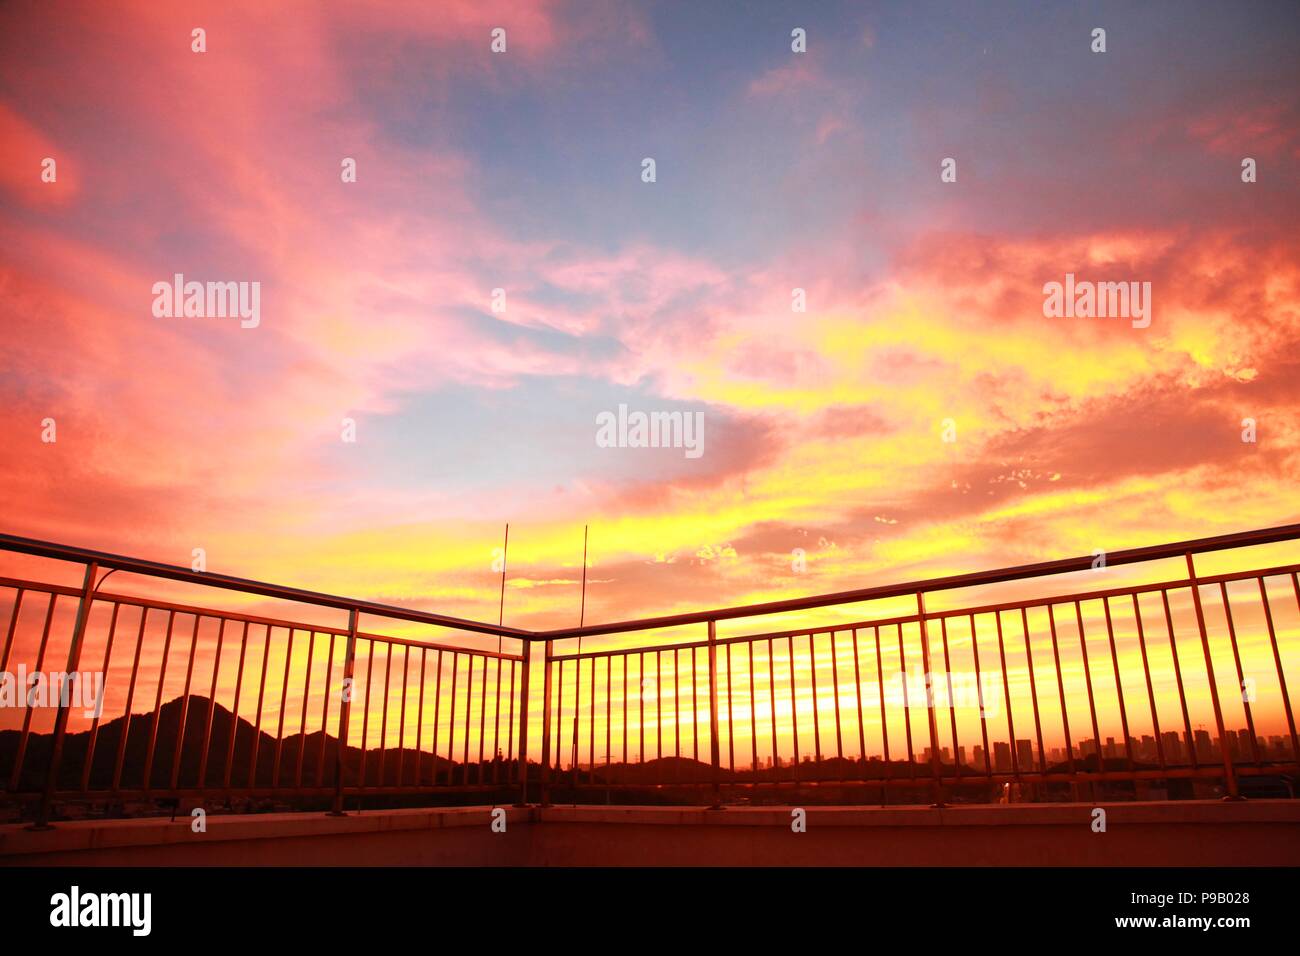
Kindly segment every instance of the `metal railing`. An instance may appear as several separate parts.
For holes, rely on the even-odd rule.
[[[54,800],[156,801],[162,799],[324,797],[341,813],[345,796],[480,791],[520,786],[527,725],[516,720],[527,709],[527,661],[524,655],[361,630],[361,616],[389,623],[399,620],[482,634],[490,630],[474,622],[303,591],[5,537],[0,549],[86,563],[81,588],[15,578],[0,578],[7,620],[0,669],[14,683],[16,665],[25,674],[16,696],[22,724],[0,733],[0,778],[10,801],[39,796],[34,814],[38,827],[47,824]],[[343,627],[101,591],[101,569],[195,583],[348,612]],[[36,681],[49,667],[55,675],[96,674],[123,695],[112,713],[77,710],[73,680]],[[53,624],[71,610],[70,635],[60,643]],[[50,733],[37,734],[33,723],[40,714],[54,719]],[[86,726],[69,734],[73,714]]]
[[[1095,568],[1095,556],[738,607],[548,631],[511,628],[2,535],[0,550],[84,565],[81,587],[0,577],[0,620],[7,619],[0,673],[16,662],[40,674],[56,660],[68,674],[97,668],[112,689],[113,714],[80,715],[81,729],[69,730],[77,708],[64,696],[43,709],[23,682],[20,726],[0,731],[0,775],[8,800],[33,802],[37,826],[47,825],[55,801],[323,797],[340,813],[350,796],[516,791],[524,803],[535,779],[543,804],[559,793],[703,794],[714,806],[774,789],[857,788],[886,800],[1064,799],[1086,786],[1145,787],[1157,797],[1198,781],[1237,798],[1246,778],[1291,788],[1300,760],[1290,690],[1300,663],[1300,563],[1197,575],[1195,556],[1300,540],[1300,524],[1108,554],[1106,569],[1179,559],[1185,574],[1046,596],[1046,578]],[[148,596],[100,592],[105,570],[347,612],[346,626],[215,609]],[[719,636],[718,624],[863,604],[869,612],[846,622]],[[530,663],[534,644],[543,644],[540,705],[530,711]],[[398,626],[436,627],[452,637],[437,641],[380,633]],[[1005,584],[1036,592],[1000,602],[969,598]],[[518,654],[467,645],[484,634],[518,645]],[[35,718],[53,715],[50,733],[36,732]],[[72,613],[65,643],[53,623]],[[540,741],[540,759],[530,766],[529,738]],[[681,629],[702,626],[699,638],[680,640]],[[911,609],[878,610],[904,599]]]

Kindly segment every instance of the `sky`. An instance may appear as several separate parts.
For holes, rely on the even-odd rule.
[[[493,554],[511,525],[505,622],[540,629],[578,622],[584,525],[591,536],[585,620],[590,623],[866,586],[1283,524],[1300,519],[1300,244],[1300,21],[1293,4],[570,3],[441,0],[437,3],[9,3],[0,8],[0,426],[5,532],[187,565],[201,547],[209,570],[494,621],[500,592]],[[180,272],[190,281],[260,282],[260,320],[155,316],[153,285]],[[1078,280],[1150,283],[1151,321],[1044,315],[1044,284]],[[596,417],[619,408],[703,415],[705,449],[599,447]]]

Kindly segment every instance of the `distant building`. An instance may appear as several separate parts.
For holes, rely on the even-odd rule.
[[[1016,741],[1017,759],[1019,766],[1022,771],[1032,769],[1034,765],[1033,747],[1031,741],[1027,739],[1020,739]]]
[[[1012,766],[1011,753],[1011,749],[1009,744],[1002,742],[994,742],[994,768],[1000,772],[1005,772],[1011,770]]]
[[[1200,760],[1207,761],[1213,759],[1213,756],[1211,739],[1207,731],[1198,729],[1195,733],[1195,744],[1197,756]]]
[[[1167,732],[1162,735],[1163,747],[1167,763],[1177,764],[1185,762],[1182,745],[1179,736],[1176,732]]]

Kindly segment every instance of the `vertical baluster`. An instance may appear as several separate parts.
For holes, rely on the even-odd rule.
[[[178,790],[182,756],[182,749],[188,716],[188,712],[200,619],[200,615],[195,614],[187,665],[185,682],[178,715],[177,734],[170,781],[170,790]]]
[[[396,786],[401,787],[403,783],[405,739],[405,721],[409,681],[410,645],[403,645],[402,684],[399,717],[399,734],[397,758]]]
[[[9,786],[9,791],[18,791],[21,786],[21,779],[34,709],[31,705],[31,687],[23,687],[23,700],[25,712]],[[37,656],[34,677],[44,671],[44,660],[48,643],[52,619],[54,614],[58,595],[50,591],[50,597]],[[43,829],[48,820],[39,824]]]
[[[423,778],[423,759],[422,738],[426,672],[427,662],[427,648],[421,647],[420,655],[419,691],[417,709],[417,724],[415,738],[415,761],[414,784],[417,790],[421,787]]]
[[[127,741],[128,741],[132,715],[132,708],[149,608],[142,606],[140,622],[133,659],[132,672],[128,687],[123,719],[114,766],[111,788],[113,792],[119,791]]]
[[[200,760],[197,786],[201,791],[206,789],[208,758],[210,749],[212,726],[215,715],[216,698],[217,694],[226,620],[223,616],[219,622],[219,635],[213,665],[213,675],[209,694],[208,711],[205,722],[204,736]]]
[[[317,769],[315,785],[318,789],[324,785],[324,770],[326,762],[326,745],[328,734],[329,703],[331,695],[331,682],[333,667],[333,660],[337,635],[331,630],[326,666],[325,680],[323,692],[320,744],[318,752]]]
[[[1174,626],[1167,591],[1162,589],[1161,593],[1176,681],[1184,724],[1186,745],[1193,770],[1199,766],[1186,696],[1181,675],[1181,669]]]
[[[301,788],[305,754],[308,733],[307,726],[307,719],[310,701],[310,690],[312,678],[312,668],[314,660],[314,645],[317,634],[314,629],[309,631],[308,644],[308,654],[305,671],[303,700],[300,717],[300,744],[295,764],[294,783],[295,788]]]
[[[943,654],[950,722],[954,771],[958,777],[962,776],[965,770],[964,762],[960,758],[960,752],[955,710],[954,694],[946,625],[947,617],[942,615],[940,619]]]
[[[1166,763],[1148,656],[1145,641],[1144,629],[1137,592],[1131,594],[1145,679],[1148,694],[1156,748],[1159,764],[1162,770],[1166,768]]]
[[[542,757],[540,787],[540,802],[542,806],[549,806],[550,743],[551,737],[552,665],[553,641],[544,642],[543,700],[542,715],[543,719],[542,736]],[[626,748],[626,736],[624,742]]]
[[[991,785],[993,781],[993,770],[987,728],[987,717],[983,694],[983,683],[979,652],[978,638],[975,615],[968,615],[976,676],[977,692],[981,733],[986,774]]]
[[[269,651],[272,628],[269,623],[266,627],[255,723],[250,754],[248,785],[250,789],[256,788],[257,770],[257,757],[260,746],[261,730],[261,722],[269,659]]]
[[[1048,603],[1050,633],[1063,722],[1063,732],[1072,786],[1077,790],[1077,775],[1071,733],[1069,727],[1069,719],[1063,683],[1063,674],[1060,659],[1057,630],[1054,615],[1054,606]]]
[[[526,746],[528,718],[527,705],[528,659],[531,649],[531,642],[523,642],[524,657],[520,684],[520,694],[521,698],[520,715],[519,751],[517,755],[514,746],[516,675],[517,663],[512,659],[510,669],[510,699],[507,753],[515,769],[515,780],[521,784],[521,805],[527,805],[526,779],[527,775]]]
[[[101,697],[95,710],[89,735],[80,788],[82,793],[88,792],[100,720],[104,704],[102,696],[105,692],[120,605],[114,602],[103,661],[100,673],[105,684],[101,687]]]
[[[939,751],[937,723],[931,673],[927,623],[923,593],[917,591],[918,625],[921,641],[923,672],[925,682],[928,723],[933,781],[933,806],[944,807],[942,788],[942,770]]]
[[[1103,755],[1093,689],[1090,673],[1090,665],[1086,642],[1086,632],[1081,612],[1081,604],[1077,599],[1074,603],[1076,610],[1076,620],[1078,629],[1091,719],[1094,732],[1094,749],[1097,759],[1097,766],[1099,775],[1104,777],[1106,770]]]
[[[385,662],[383,695],[381,707],[381,729],[379,742],[378,787],[382,788],[386,786],[386,779],[387,727],[391,681],[391,669],[393,646],[391,642],[385,642]]]
[[[242,687],[242,679],[246,655],[249,623],[246,619],[243,623],[239,659],[237,667],[237,676],[223,776],[222,788],[226,790],[230,790],[233,764],[233,756],[237,733],[239,726],[239,710]],[[126,727],[122,730],[125,734]]]
[[[832,655],[833,698],[835,711],[836,745],[837,758],[842,761],[844,756],[843,751],[841,723],[840,702],[838,674],[837,651],[837,633],[833,630],[829,633]]]
[[[1004,688],[1004,697],[1007,715],[1010,754],[1013,775],[1019,782],[1020,774],[1016,737],[1014,730],[1014,717],[1009,690],[1009,679],[1006,659],[1001,616],[1001,611],[995,611],[996,632],[998,640],[999,658]]]
[[[710,712],[710,726],[713,808],[717,809],[721,807],[720,738],[718,723],[716,642],[716,623],[710,619],[707,623]]]
[[[906,656],[903,642],[902,627],[901,622],[897,625],[901,672],[903,687],[903,706],[905,721],[905,732],[907,748],[909,769],[909,777],[914,780],[916,775],[916,770],[910,718],[910,691],[907,671]]]
[[[1251,749],[1255,765],[1260,766],[1260,758],[1251,706],[1245,690],[1245,680],[1241,662],[1230,600],[1227,591],[1226,582],[1220,582],[1220,588],[1230,640],[1242,703],[1249,733]],[[1226,738],[1222,743],[1222,747],[1227,747]]]
[[[439,782],[437,762],[439,758],[438,742],[440,725],[441,699],[441,685],[443,666],[443,651],[438,648],[437,655],[434,701],[434,709],[432,751],[432,761],[431,784],[436,788]],[[521,726],[521,737],[524,729]]]
[[[348,637],[345,652],[344,672],[340,695],[339,729],[336,743],[335,766],[335,791],[331,815],[343,815],[344,768],[345,752],[348,745],[351,702],[353,694],[356,649],[359,611],[353,607],[349,612]]]
[[[480,717],[478,751],[478,771],[476,775],[476,783],[481,786],[485,779],[485,768],[484,764],[485,750],[486,711],[487,689],[488,658],[481,658],[483,667],[481,676],[480,699]]]
[[[855,627],[851,632],[853,649],[855,694],[859,723],[860,760],[862,761],[864,778],[867,761],[865,738],[865,725],[862,701],[862,684],[860,673],[859,652],[857,631]]]
[[[1193,603],[1201,639],[1221,753],[1223,759],[1228,799],[1238,799],[1239,795],[1235,771],[1226,739],[1226,734],[1208,636],[1192,554],[1188,552],[1186,558],[1188,576],[1193,598]]]
[[[787,635],[787,649],[789,660],[790,689],[792,710],[791,716],[793,753],[792,780],[797,780],[799,776],[800,754],[798,739],[797,703],[795,656],[794,652],[793,635]]]
[[[810,632],[808,636],[809,640],[810,680],[812,700],[812,709],[814,721],[814,758],[816,766],[815,772],[820,778],[822,754],[820,737],[819,700],[819,695],[817,683],[817,665],[815,653],[815,634]]]
[[[280,770],[283,741],[285,712],[287,703],[287,691],[291,669],[292,655],[295,629],[290,626],[282,688],[282,696],[280,702],[276,745],[274,755],[271,787],[277,789],[280,785]]]
[[[880,705],[880,719],[882,731],[883,757],[883,766],[884,776],[881,786],[882,806],[887,800],[887,786],[892,777],[892,768],[890,754],[887,717],[886,712],[886,695],[884,691],[882,651],[878,626],[873,626],[873,633],[877,660],[878,682]]]
[[[1113,670],[1121,719],[1122,730],[1124,737],[1126,758],[1129,770],[1133,770],[1132,739],[1128,727],[1127,715],[1119,666],[1117,650],[1109,602],[1109,596],[1104,596],[1102,600],[1112,661]]]
[[[1036,736],[1038,747],[1040,773],[1047,773],[1046,756],[1036,689],[1036,680],[1028,625],[1026,608],[1021,606],[1022,630],[1024,636],[1028,671],[1029,675]]]

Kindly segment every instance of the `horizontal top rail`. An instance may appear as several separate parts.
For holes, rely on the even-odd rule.
[[[428,612],[279,585],[210,572],[197,572],[187,568],[0,533],[0,549],[41,557],[87,564],[93,562],[101,567],[167,579],[221,588],[312,605],[371,614],[417,623],[422,623],[493,635],[503,635],[527,640],[534,638],[534,633],[507,626],[500,626]]]
[[[810,596],[779,601],[548,631],[542,633],[546,640],[552,640],[654,629],[785,612],[805,610],[835,605],[991,584],[1090,569],[1096,557],[1090,555],[1033,564]],[[1184,556],[1189,553],[1200,553],[1300,539],[1300,523],[1106,553],[1106,567]]]
[[[351,633],[348,628],[236,612],[201,606],[183,604],[112,592],[98,591],[95,599],[105,604],[138,607],[145,611],[156,611],[207,618],[237,624],[241,623],[324,635],[347,636]],[[485,649],[470,648],[381,634],[358,630],[356,637],[361,641],[401,645],[419,649],[442,651],[507,660],[522,661],[524,656]],[[79,588],[0,576],[0,588],[71,597],[77,597],[81,592]]]
[[[929,621],[949,620],[975,616],[1041,608],[1054,605],[1081,603],[1186,588],[1192,583],[1186,577],[1152,583],[1100,590],[1070,593],[992,604],[965,606],[927,612],[923,617]],[[917,622],[923,615],[913,611],[905,614],[768,632],[742,634],[716,638],[714,645],[742,644],[888,627]],[[652,647],[622,647],[553,655],[551,661],[566,661],[611,656],[664,653],[710,646],[708,640],[693,640]],[[1300,563],[1214,575],[1197,576],[1197,584],[1203,587],[1224,583],[1300,573]]]
[[[785,600],[551,630],[531,630],[499,625],[229,576],[0,533],[0,549],[83,564],[93,562],[102,567],[190,583],[212,586],[312,605],[357,611],[417,623],[429,624],[486,634],[499,634],[527,641],[564,639],[648,630],[810,609],[1006,582],[1091,569],[1096,557],[1092,555],[914,581],[820,594]],[[1104,556],[1108,567],[1300,539],[1300,523],[1110,552]]]

